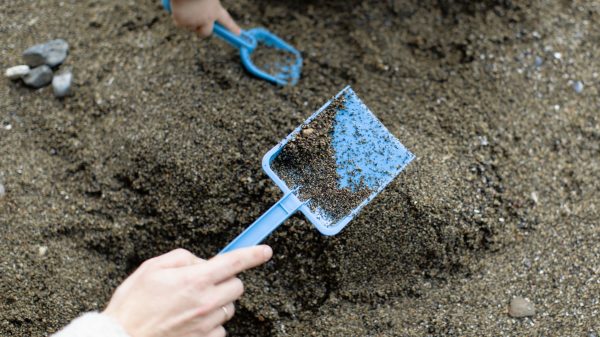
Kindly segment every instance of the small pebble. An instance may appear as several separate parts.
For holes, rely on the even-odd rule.
[[[43,256],[46,255],[48,248],[49,247],[44,246],[40,246],[38,249],[38,254],[39,256]]]
[[[555,59],[560,60],[562,59],[562,54],[559,52],[555,52],[553,55]]]
[[[63,63],[67,56],[69,45],[64,39],[58,39],[32,46],[23,52],[23,58],[30,67],[36,67],[44,64],[53,67],[57,66]]]
[[[572,86],[575,92],[577,93],[581,93],[583,91],[584,87],[583,83],[580,81],[575,81]]]
[[[314,133],[315,130],[312,128],[307,128],[302,130],[302,134],[305,136],[308,136]]]
[[[55,75],[52,80],[52,84],[54,95],[59,98],[64,97],[71,94],[72,78],[72,72],[68,71],[58,75]]]
[[[51,83],[52,79],[53,73],[50,67],[46,65],[43,65],[36,68],[33,68],[23,79],[26,85],[35,88],[40,88],[46,86]]]
[[[542,66],[544,62],[544,59],[542,57],[538,56],[536,56],[535,59],[535,63],[534,63],[537,68],[538,66],[538,68]]]
[[[537,204],[539,203],[539,199],[537,193],[537,192],[533,191],[535,192],[531,192],[531,198],[534,203]]]
[[[236,220],[236,213],[232,210],[230,209],[224,212],[224,217],[226,221],[230,224],[235,224]]]
[[[27,75],[30,71],[30,67],[26,65],[20,65],[12,67],[11,67],[5,70],[5,77],[6,77],[11,80],[16,80],[21,78]]]
[[[0,198],[3,198],[4,197],[6,193],[4,185],[0,183]]]
[[[489,145],[489,144],[488,140],[486,136],[478,136],[479,140],[481,146],[485,146]]]
[[[510,316],[516,318],[529,317],[535,315],[535,308],[534,304],[529,301],[529,300],[522,297],[514,297],[511,301],[509,306],[509,310],[508,312]]]

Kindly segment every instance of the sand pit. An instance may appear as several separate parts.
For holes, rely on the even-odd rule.
[[[224,3],[243,27],[266,26],[304,53],[303,76],[294,88],[280,88],[248,76],[233,49],[217,38],[202,41],[176,28],[157,1],[46,1],[43,6],[20,0],[0,4],[0,66],[4,69],[18,63],[22,49],[53,38],[65,38],[72,48],[65,65],[74,68],[73,96],[61,101],[53,98],[49,87],[36,92],[5,79],[0,86],[0,182],[6,189],[0,205],[0,336],[40,336],[56,330],[83,311],[102,309],[115,286],[143,260],[176,247],[184,247],[203,257],[213,255],[282,195],[259,168],[263,154],[348,83],[417,159],[337,237],[322,237],[300,216],[294,217],[266,241],[274,248],[274,260],[264,267],[244,274],[247,295],[239,302],[236,317],[227,326],[233,336],[576,335],[600,334],[598,308],[600,140],[598,110],[600,50],[597,44],[600,10],[594,3],[540,3],[532,1],[337,1],[318,3],[229,1]],[[522,319],[511,318],[506,310],[513,296],[524,296],[535,302],[536,316]]]

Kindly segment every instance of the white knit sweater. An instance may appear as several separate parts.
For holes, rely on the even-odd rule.
[[[55,334],[51,337],[130,337],[121,326],[120,324],[110,317],[96,312],[91,312],[85,314],[74,320],[71,323]]]

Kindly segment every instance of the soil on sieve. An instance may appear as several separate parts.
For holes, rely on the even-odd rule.
[[[335,125],[335,118],[339,110],[344,108],[344,97],[342,96],[333,100],[325,110],[309,123],[303,126],[300,132],[290,141],[284,147],[272,163],[273,169],[286,183],[292,189],[298,188],[297,193],[301,201],[308,201],[309,208],[328,222],[335,223],[348,214],[372,193],[371,189],[362,183],[357,186],[341,187],[339,181],[338,167],[332,142],[332,135]],[[347,171],[352,172],[357,167],[342,167]],[[343,165],[352,165],[352,163],[347,163]]]
[[[35,91],[5,79],[0,80],[0,181],[6,191],[0,202],[0,336],[42,336],[54,331],[84,311],[102,309],[116,286],[145,259],[182,246],[205,258],[214,254],[282,196],[261,169],[261,157],[348,83],[391,132],[418,157],[336,237],[323,237],[300,216],[293,217],[267,239],[276,255],[266,266],[242,274],[247,293],[237,304],[236,317],[226,325],[232,336],[554,336],[598,336],[598,309],[600,154],[599,88],[600,50],[598,43],[600,8],[593,2],[571,1],[438,0],[356,1],[222,1],[243,28],[264,26],[303,52],[303,76],[295,87],[280,88],[247,75],[240,63],[238,52],[217,38],[202,40],[176,28],[157,0],[124,1],[49,0],[42,3],[18,0],[0,2],[0,65],[2,69],[21,63],[20,53],[29,46],[55,38],[65,38],[72,46],[65,65],[74,68],[74,96],[61,100],[53,99],[51,87]],[[536,306],[536,316],[522,319],[509,318],[506,308],[513,296],[528,297]]]
[[[281,73],[288,74],[291,68],[296,62],[296,55],[286,50],[274,47],[268,44],[263,43],[259,43],[255,50],[252,52],[251,57],[254,64],[260,69],[271,75],[277,75]]]

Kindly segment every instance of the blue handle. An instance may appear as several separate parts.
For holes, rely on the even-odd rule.
[[[168,12],[170,13],[172,12],[170,0],[162,0],[162,4],[164,9]]]
[[[299,200],[294,194],[293,192],[289,192],[250,226],[224,248],[219,254],[223,254],[236,249],[258,245],[261,242],[273,231],[298,210],[304,203]]]
[[[256,48],[257,42],[253,37],[249,35],[243,30],[239,36],[232,33],[218,22],[214,23],[213,33],[232,45],[237,48],[241,48],[243,47],[249,49],[250,52]]]
[[[214,25],[213,32],[218,36],[238,49],[244,47],[252,51],[256,48],[257,43],[255,39],[242,30],[241,34],[239,36],[232,33],[218,22],[215,22]],[[170,0],[162,0],[162,4],[165,10],[171,13],[172,11]]]

